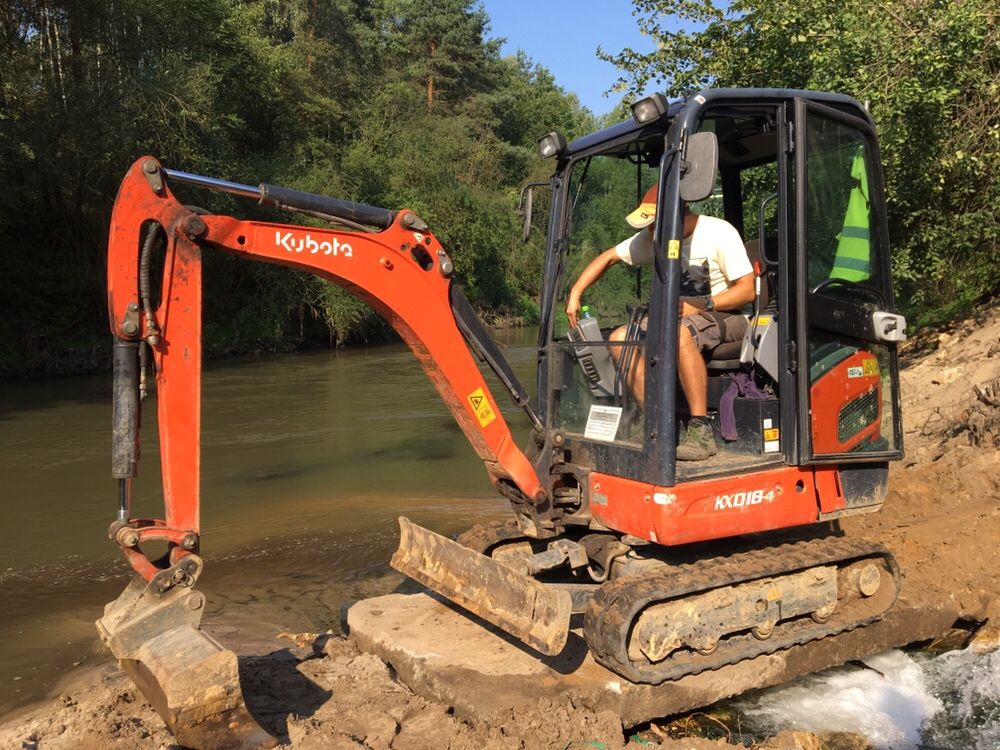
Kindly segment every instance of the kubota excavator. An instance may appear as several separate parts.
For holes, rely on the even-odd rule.
[[[596,661],[629,681],[656,684],[858,628],[878,620],[897,599],[900,570],[886,548],[840,535],[837,518],[879,510],[887,493],[888,461],[902,457],[896,346],[904,337],[905,320],[893,310],[880,156],[871,120],[855,99],[835,94],[773,89],[715,89],[672,102],[657,94],[634,103],[632,119],[568,143],[558,132],[539,139],[540,155],[555,158],[541,291],[536,398],[530,399],[454,281],[452,260],[429,226],[411,210],[394,211],[269,185],[254,187],[168,169],[151,156],[139,159],[124,178],[113,209],[108,255],[109,311],[114,341],[113,475],[118,479],[118,515],[109,532],[137,575],[96,624],[107,645],[183,744],[198,747],[255,747],[269,739],[243,705],[235,656],[198,629],[205,598],[193,587],[200,574],[199,465],[202,253],[216,250],[308,271],[341,286],[375,308],[407,343],[485,465],[493,485],[512,503],[512,521],[474,528],[452,541],[400,518],[401,541],[391,565],[547,655],[564,648],[572,612],[584,612],[583,635]],[[710,416],[723,441],[719,454],[701,462],[677,463],[674,452],[688,412],[677,382],[678,303],[683,276],[682,203],[724,217],[743,234],[756,269],[757,297],[744,341],[721,345],[707,357]],[[561,313],[561,296],[580,262],[622,238],[624,226],[607,226],[608,206],[622,217],[653,182],[659,185],[653,267],[626,278],[597,306],[603,322],[569,327]],[[131,485],[137,467],[140,404],[155,371],[165,514],[163,520],[131,517]],[[247,221],[188,207],[173,195],[180,184],[222,191],[327,221],[332,228]],[[528,446],[519,448],[472,354],[490,365],[533,425]],[[637,400],[625,375],[639,358],[645,363],[644,398]],[[534,184],[521,192],[526,235],[530,229]],[[142,551],[147,542],[166,542],[168,554],[155,560]],[[608,340],[610,328],[622,325],[627,335]],[[648,315],[647,335],[637,323]]]

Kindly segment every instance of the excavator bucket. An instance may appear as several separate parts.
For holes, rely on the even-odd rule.
[[[390,563],[392,567],[510,634],[545,655],[554,655],[562,652],[568,635],[571,610],[571,598],[569,592],[548,587],[532,578],[507,568],[486,556],[412,523],[404,517],[400,517],[400,544]]]
[[[106,605],[104,615],[96,624],[102,639],[118,660],[121,667],[160,715],[180,745],[198,750],[245,750],[273,746],[275,739],[252,718],[245,704],[240,684],[236,654],[226,649],[198,628],[205,602],[204,595],[185,585],[163,586],[167,580],[159,575],[148,582],[137,575],[117,600]]]

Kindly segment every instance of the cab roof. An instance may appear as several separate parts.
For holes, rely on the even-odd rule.
[[[573,140],[562,154],[562,159],[571,159],[576,155],[599,147],[603,150],[612,149],[618,144],[623,146],[623,156],[631,145],[642,140],[643,131],[661,138],[667,123],[672,120],[694,99],[700,96],[703,101],[698,102],[711,109],[710,118],[744,116],[756,106],[764,107],[791,102],[798,98],[828,106],[872,124],[870,116],[858,101],[847,95],[807,90],[766,88],[719,88],[705,90],[687,97],[670,102],[666,113],[656,121],[641,125],[631,118]]]

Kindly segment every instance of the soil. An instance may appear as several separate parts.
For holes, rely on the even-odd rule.
[[[953,600],[961,618],[970,622],[1000,621],[1000,506],[1000,313],[991,304],[972,317],[944,328],[922,333],[904,345],[900,375],[906,459],[892,466],[889,497],[881,513],[844,519],[842,526],[848,534],[876,538],[893,550],[903,568],[907,588],[929,598]],[[334,634],[272,634],[253,643],[227,643],[246,656],[241,658],[245,695],[253,715],[286,746],[297,748],[440,749],[623,748],[628,738],[616,714],[590,712],[566,703],[539,705],[534,711],[504,714],[474,727],[456,718],[450,708],[415,695],[375,656],[359,653],[350,642]],[[48,700],[8,718],[0,728],[0,749],[171,748],[173,740],[160,719],[113,663],[70,671]],[[779,748],[866,747],[863,738],[818,737],[804,733],[783,733],[761,747]],[[669,748],[730,748],[725,742],[705,739],[678,740],[670,733],[645,730],[643,740]]]

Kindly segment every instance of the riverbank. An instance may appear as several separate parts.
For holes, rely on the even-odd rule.
[[[922,336],[907,345],[901,377],[907,459],[893,467],[886,508],[877,515],[844,520],[846,533],[881,540],[895,552],[902,566],[907,597],[936,605],[939,618],[972,622],[1000,617],[1000,583],[995,574],[1000,562],[1000,312],[990,308],[945,330]],[[414,695],[378,658],[357,652],[352,644],[333,633],[286,634],[295,627],[282,615],[289,598],[317,597],[315,607],[323,606],[322,573],[275,603],[267,590],[226,601],[213,599],[205,630],[245,657],[247,703],[266,726],[293,747],[422,748],[581,748],[596,740],[609,749],[624,746],[628,737],[617,716],[567,704],[540,705],[534,711],[513,713],[474,726],[456,717],[449,706]],[[111,663],[72,671],[53,691],[53,698],[7,719],[0,729],[0,747],[74,748],[109,747],[126,749],[169,746],[170,739],[158,717]],[[402,580],[382,568],[383,574],[356,578],[351,593],[358,598],[394,591]],[[659,740],[654,732],[645,738],[667,747],[712,747],[689,740],[672,745],[669,731]]]
[[[251,341],[230,341],[217,334],[204,342],[203,358],[206,363],[220,364],[229,360],[285,354],[368,349],[401,343],[400,337],[376,314],[370,313],[360,331],[345,339],[311,321],[308,335],[300,330],[300,335],[264,343]],[[81,337],[88,343],[61,348],[42,348],[19,360],[0,362],[0,384],[50,379],[63,379],[111,372],[111,335],[103,329],[96,329]],[[521,330],[536,328],[526,315],[477,309],[477,313],[496,341],[519,337]]]

